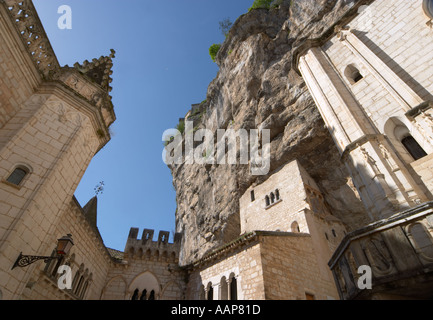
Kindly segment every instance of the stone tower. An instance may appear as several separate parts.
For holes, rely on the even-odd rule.
[[[31,1],[0,1],[0,52],[3,62],[0,77],[1,106],[0,125],[0,198],[1,202],[0,221],[0,277],[3,299],[14,299],[20,295],[31,277],[44,266],[39,264],[25,269],[16,269],[10,272],[18,254],[50,255],[57,241],[64,234],[57,234],[58,227],[64,225],[62,215],[68,206],[80,180],[94,155],[110,140],[109,127],[116,119],[110,95],[110,86],[114,54],[113,49],[110,55],[72,67],[59,65]]]

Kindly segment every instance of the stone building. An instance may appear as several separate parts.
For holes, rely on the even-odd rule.
[[[236,202],[236,214],[230,225],[231,238],[222,244],[216,241],[217,232],[206,232],[201,239],[208,250],[189,261],[192,237],[177,216],[178,227],[172,244],[168,242],[169,233],[162,231],[154,241],[154,230],[144,229],[139,239],[139,229],[132,227],[123,252],[106,248],[97,227],[97,196],[82,207],[74,197],[74,193],[93,156],[110,140],[110,126],[116,119],[110,93],[114,50],[107,56],[69,66],[60,66],[31,0],[0,0],[0,299],[47,300],[217,300],[404,299],[433,298],[433,96],[433,29],[433,0],[340,0],[332,4],[320,3],[314,13],[323,18],[329,13],[330,23],[317,29],[317,37],[304,37],[294,46],[291,65],[306,86],[305,92],[312,98],[333,143],[327,150],[335,150],[330,161],[339,162],[337,168],[348,182],[346,189],[363,205],[362,218],[355,223],[347,216],[355,202],[341,202],[337,207],[330,197],[332,185],[313,172],[309,163],[320,166],[313,157],[306,162],[301,156],[281,160],[268,176],[244,188]],[[71,234],[75,246],[58,260],[56,240]],[[372,289],[359,287],[361,266],[370,267],[372,274]],[[60,287],[63,265],[70,269],[71,286],[64,289]],[[26,266],[34,257],[18,262],[20,251],[24,255],[35,254],[46,257]],[[303,6],[294,0],[289,3],[289,12]],[[203,111],[203,105],[195,105],[191,115]],[[283,24],[283,32],[295,27],[293,22]],[[245,59],[234,50],[229,59]],[[236,71],[249,64],[240,60]],[[224,47],[216,60],[223,59]],[[251,81],[248,90],[258,87]],[[303,21],[313,26],[315,21]]]

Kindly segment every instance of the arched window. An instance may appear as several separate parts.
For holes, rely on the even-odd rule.
[[[64,264],[64,262],[65,258],[63,257],[59,258],[61,259],[57,259],[57,263],[56,263],[54,268],[52,270],[51,276],[55,278],[57,277],[57,272],[60,266]]]
[[[140,299],[141,300],[147,300],[147,291],[148,290],[144,289],[141,294]]]
[[[213,300],[213,288],[211,283],[208,284],[207,300]]]
[[[234,276],[231,280],[230,285],[230,296],[231,300],[237,300],[237,280]]]
[[[270,195],[271,203],[274,203],[275,201],[275,197],[274,193],[271,193]]]
[[[276,189],[275,194],[277,202],[279,199],[280,201],[280,194],[279,189]]]
[[[353,64],[349,65],[348,65],[345,70],[344,73],[347,79],[348,79],[351,84],[355,84],[364,78],[363,77],[363,76],[357,67]]]
[[[156,291],[152,290],[149,296],[149,299],[147,300],[155,300],[155,292]]]
[[[269,206],[270,204],[270,200],[269,196],[266,196],[265,198],[266,206]]]
[[[418,160],[426,156],[427,156],[427,154],[424,150],[419,144],[411,135],[408,135],[402,139],[401,142],[405,148],[411,155],[415,160]]]
[[[19,166],[14,169],[14,170],[9,176],[6,181],[16,186],[20,186],[26,176],[30,171],[29,169],[23,166]]]
[[[138,300],[139,291],[138,287],[137,289],[135,289],[133,294],[131,300]]]
[[[294,233],[299,233],[300,231],[299,225],[298,225],[297,221],[294,221],[291,226],[291,232]]]

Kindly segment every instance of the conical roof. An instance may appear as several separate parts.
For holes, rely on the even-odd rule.
[[[97,225],[97,196],[95,196],[83,207],[83,211],[86,217],[93,227],[96,227]]]

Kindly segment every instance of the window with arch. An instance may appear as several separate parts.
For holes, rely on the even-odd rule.
[[[271,193],[270,195],[271,203],[273,204],[275,201],[275,197],[274,193]]]
[[[211,301],[212,299],[213,301],[213,287],[211,283],[208,284],[207,296],[207,300]]]
[[[266,196],[265,199],[266,206],[269,206],[270,204],[270,200],[269,196]]]
[[[237,280],[235,276],[231,277],[230,286],[229,291],[230,289],[230,300],[238,300],[237,291]]]
[[[406,135],[401,141],[401,142],[405,148],[414,159],[414,160],[418,160],[428,155],[425,151],[414,138],[410,135]]]
[[[298,221],[294,221],[291,225],[291,232],[294,233],[300,233],[300,228],[298,223],[296,222]]]
[[[8,177],[6,180],[9,183],[18,186],[22,185],[22,181],[23,182],[25,178],[30,172],[29,168],[26,167],[22,165],[20,165],[16,167]]]
[[[364,77],[361,73],[358,67],[354,64],[351,64],[347,66],[344,72],[345,77],[346,77],[351,84],[355,84],[362,80]]]
[[[386,122],[384,126],[384,133],[386,134],[398,155],[407,163],[411,163],[424,157],[428,155],[423,146],[423,141],[417,141],[423,137],[419,136],[415,137],[408,127],[409,124],[405,124],[404,119],[400,119],[396,117],[390,117]]]

